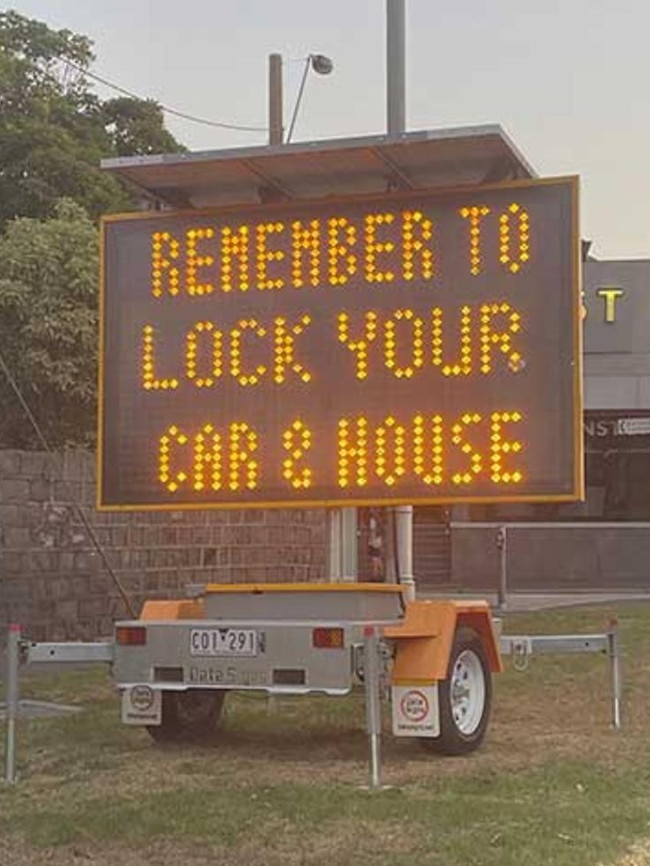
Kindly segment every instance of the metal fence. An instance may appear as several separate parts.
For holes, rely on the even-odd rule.
[[[450,527],[452,536],[451,583],[459,588],[480,592],[498,592],[500,603],[505,604],[510,592],[650,592],[650,522],[451,522]]]

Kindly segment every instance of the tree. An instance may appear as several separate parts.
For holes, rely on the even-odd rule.
[[[93,42],[68,30],[53,30],[46,25],[10,11],[0,13],[0,353],[12,379],[32,410],[51,447],[93,444],[95,431],[97,328],[98,235],[94,221],[103,213],[132,209],[136,202],[129,190],[116,178],[100,170],[101,158],[185,150],[165,128],[162,110],[155,102],[126,97],[102,102],[92,91],[89,82]],[[5,372],[0,367],[0,447],[41,447]]]
[[[13,11],[0,13],[0,227],[17,216],[46,218],[59,198],[68,197],[81,204],[94,219],[103,213],[132,209],[135,202],[130,191],[117,179],[99,169],[101,158],[165,151],[171,152],[185,150],[165,128],[162,111],[155,102],[130,98],[113,99],[103,102],[92,92],[89,82],[90,67],[94,59],[91,40],[67,30],[52,30],[46,24],[26,18]]]
[[[182,149],[171,134],[165,129],[163,113],[159,105],[151,100],[141,100],[125,97],[105,101],[102,107],[103,118],[107,129],[111,137],[117,156],[128,156],[134,154],[145,154],[177,152]]]
[[[46,25],[10,11],[0,13],[0,351],[3,363],[0,367],[0,447],[39,448],[40,444],[15,393],[17,388],[31,409],[51,447],[93,444],[95,432],[97,329],[98,233],[94,221],[103,213],[132,209],[136,202],[129,190],[116,178],[100,170],[101,158],[184,150],[164,126],[163,112],[155,102],[126,97],[102,102],[91,90],[92,41],[68,30],[53,30]],[[6,365],[15,389],[2,368]]]
[[[71,200],[60,200],[52,218],[44,221],[22,217],[9,223],[0,241],[0,353],[14,381],[36,418],[51,447],[92,445],[95,429],[97,330],[98,231],[83,209]],[[40,444],[5,375],[0,369],[0,447],[39,448]]]

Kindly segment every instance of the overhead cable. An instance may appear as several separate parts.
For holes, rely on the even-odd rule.
[[[171,108],[162,104],[156,100],[150,100],[155,102],[163,112],[192,122],[218,128],[250,132],[266,132],[269,127],[243,125],[205,119]],[[113,83],[107,79],[67,59],[64,59],[62,62],[84,75],[118,92],[137,100],[146,101],[143,97],[127,89]]]

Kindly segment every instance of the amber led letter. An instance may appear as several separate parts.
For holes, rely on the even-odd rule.
[[[180,242],[168,232],[156,232],[152,235],[151,252],[151,280],[152,294],[156,297],[162,296],[166,290],[169,295],[178,295],[180,288],[180,280],[179,269],[174,263],[180,258]]]

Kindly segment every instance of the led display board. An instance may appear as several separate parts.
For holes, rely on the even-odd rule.
[[[570,178],[374,197],[110,217],[103,220],[99,482],[99,508],[166,508],[520,501],[576,499],[581,495],[580,345],[576,179]]]

